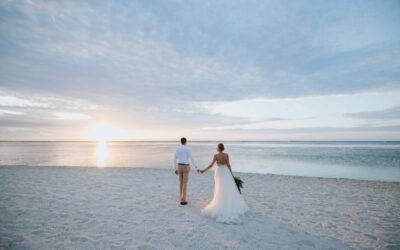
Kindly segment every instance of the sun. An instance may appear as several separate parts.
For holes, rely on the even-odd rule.
[[[117,128],[109,124],[105,123],[100,123],[95,125],[90,129],[88,133],[88,137],[90,140],[101,141],[106,142],[104,141],[117,140],[124,140],[129,139],[132,133],[129,132],[122,129]]]

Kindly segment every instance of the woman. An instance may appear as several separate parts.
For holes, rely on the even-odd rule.
[[[223,152],[225,146],[221,143],[217,145],[218,153],[214,155],[213,159],[210,165],[203,170],[198,170],[199,173],[203,173],[212,168],[215,163],[217,163],[217,168],[214,175],[215,186],[213,199],[202,211],[203,214],[214,218],[219,222],[228,223],[233,223],[238,222],[239,216],[245,213],[248,209],[248,207],[238,190],[233,177],[231,166],[229,162],[229,155]]]

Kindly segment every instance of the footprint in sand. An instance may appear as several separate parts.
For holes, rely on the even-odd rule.
[[[176,230],[171,228],[170,228],[165,231],[169,234],[172,234],[176,232]]]
[[[36,235],[40,235],[44,233],[44,231],[39,229],[39,230],[32,231],[32,234]]]
[[[301,246],[304,246],[315,247],[315,244],[313,242],[306,240],[299,240],[301,241],[297,241],[296,243]]]
[[[139,245],[137,248],[137,249],[142,250],[156,250],[157,248],[151,245]]]

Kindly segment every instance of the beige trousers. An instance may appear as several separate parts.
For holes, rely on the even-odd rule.
[[[181,202],[186,201],[187,188],[188,178],[189,178],[190,166],[178,166],[178,172],[180,184],[180,200]]]

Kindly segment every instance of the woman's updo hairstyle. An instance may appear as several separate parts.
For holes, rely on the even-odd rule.
[[[223,152],[224,150],[224,145],[221,143],[219,143],[217,147],[218,147],[219,151]]]

